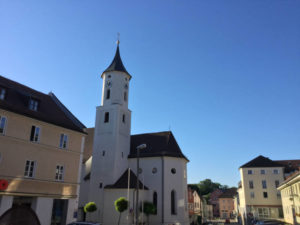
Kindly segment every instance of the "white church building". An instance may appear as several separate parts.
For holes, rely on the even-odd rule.
[[[187,167],[188,159],[184,156],[171,131],[131,135],[131,112],[128,107],[130,81],[132,77],[126,70],[121,59],[118,44],[115,56],[110,66],[101,75],[103,82],[101,106],[96,108],[96,119],[94,128],[89,128],[85,149],[81,180],[79,203],[79,220],[83,220],[83,206],[89,201],[95,202],[97,206],[97,211],[86,215],[86,220],[98,222],[104,225],[117,225],[119,213],[115,211],[114,201],[120,197],[124,197],[129,200],[129,209],[122,214],[120,224],[133,224],[135,220],[135,215],[137,176],[137,147],[145,143],[146,148],[140,150],[139,159],[139,206],[145,201],[152,202],[156,207],[156,214],[149,217],[150,225],[167,224],[185,225],[189,224],[187,202]],[[145,215],[140,211],[139,216],[139,224],[145,224],[147,220]]]

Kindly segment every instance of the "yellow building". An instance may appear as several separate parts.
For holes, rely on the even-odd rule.
[[[45,94],[0,76],[0,181],[2,185],[0,192],[0,217],[10,208],[21,205],[30,207],[37,215],[42,225],[49,225],[59,221],[64,224],[75,220],[78,202],[79,180],[85,136],[84,129],[84,125],[71,114],[61,102],[57,99],[53,93]]]
[[[241,178],[241,182],[238,189],[239,199],[239,212],[244,222],[248,219],[256,218],[259,219],[271,218],[276,219],[282,217],[282,213],[281,198],[280,193],[277,189],[280,183],[284,182],[284,166],[263,156],[258,156],[258,157],[243,165],[239,169]]]
[[[285,222],[292,224],[300,224],[300,171],[297,171],[289,177],[282,183],[280,185],[277,190],[280,190],[281,194],[284,217]]]

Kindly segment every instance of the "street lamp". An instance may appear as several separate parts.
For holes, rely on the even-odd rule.
[[[136,201],[136,225],[138,225],[139,209],[138,205],[139,199],[139,156],[140,150],[142,150],[146,148],[147,147],[146,144],[142,144],[136,147],[137,153],[137,175],[136,190],[137,188],[136,193],[137,194]]]

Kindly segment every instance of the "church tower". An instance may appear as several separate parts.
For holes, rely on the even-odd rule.
[[[128,108],[129,84],[131,76],[126,70],[121,60],[118,41],[115,55],[113,60],[109,67],[102,73],[101,77],[103,80],[101,106],[98,106],[96,110],[96,116],[94,136],[90,183],[89,197],[89,201],[94,201],[98,207],[97,212],[91,214],[92,219],[99,221],[103,221],[104,187],[116,182],[128,167],[128,158],[130,146],[131,112]]]

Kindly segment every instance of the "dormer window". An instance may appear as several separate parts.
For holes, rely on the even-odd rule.
[[[5,99],[6,89],[0,87],[0,100],[4,100]]]
[[[0,100],[4,100],[5,99],[6,89],[1,87],[0,88]]]
[[[30,99],[29,102],[29,109],[35,111],[37,111],[38,107],[38,101],[34,99]]]

